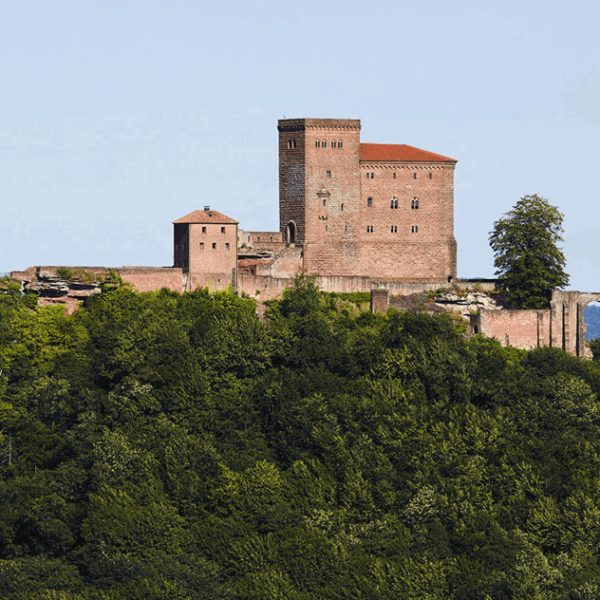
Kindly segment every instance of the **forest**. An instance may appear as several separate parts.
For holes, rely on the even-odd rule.
[[[509,600],[600,599],[600,364],[549,347],[525,352],[479,336],[467,340],[462,327],[448,316],[411,311],[374,315],[360,308],[358,298],[321,293],[310,278],[301,276],[280,301],[272,302],[263,321],[256,316],[256,301],[227,292],[196,291],[182,295],[165,290],[142,294],[114,285],[87,299],[76,314],[66,317],[61,306],[37,308],[35,295],[22,295],[18,282],[0,279],[0,599],[5,600]]]

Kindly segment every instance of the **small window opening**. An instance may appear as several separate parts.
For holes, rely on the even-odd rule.
[[[393,175],[393,179],[396,179],[396,174],[394,171]]]
[[[417,225],[413,225],[411,228],[411,232],[414,233],[418,233],[418,227]]]
[[[217,245],[216,243],[212,243],[212,248],[215,249],[216,249]]]
[[[318,140],[316,141],[315,142],[315,147],[318,148],[320,147],[320,141]]]
[[[373,232],[373,225],[368,225],[367,228],[367,232],[369,233]]]
[[[203,250],[204,248],[204,242],[200,242],[200,249]]]
[[[370,198],[367,198],[367,207],[372,207],[372,203],[373,201],[372,197],[368,197]]]
[[[323,140],[322,143],[322,147],[324,148],[328,147],[327,146],[326,140]]]
[[[429,175],[429,179],[432,179],[432,174],[430,171]]]
[[[230,249],[230,247],[229,243],[225,243],[225,249],[228,250]]]
[[[322,201],[322,205],[325,206],[326,206],[326,199],[323,199]]]
[[[333,141],[331,143],[331,148],[335,148],[336,147],[336,143],[337,142]]]
[[[478,334],[479,333],[478,328],[478,326],[476,325],[474,325],[474,334]]]
[[[326,178],[331,178],[331,172],[332,171],[328,170],[326,172]]]
[[[221,227],[221,233],[224,234],[225,232],[225,227]]]
[[[417,175],[416,171],[413,175],[413,178],[416,179],[417,179]]]
[[[204,225],[202,228],[202,233],[206,233],[206,228]]]
[[[344,209],[344,205],[342,202],[341,207],[341,211],[345,210]]]
[[[340,139],[340,141],[338,141],[338,148],[342,148],[343,147],[343,143]]]

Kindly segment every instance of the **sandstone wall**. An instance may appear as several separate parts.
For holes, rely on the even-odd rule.
[[[524,349],[531,349],[546,346],[551,346],[551,317],[550,310],[481,310],[478,315],[474,315],[471,320],[469,334],[480,334],[500,340],[503,345]]]

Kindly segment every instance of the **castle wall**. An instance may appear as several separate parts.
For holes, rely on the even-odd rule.
[[[182,268],[136,267],[124,267],[115,269],[124,282],[131,284],[136,291],[141,292],[145,292],[154,291],[159,289],[166,288],[176,292],[182,292],[184,288],[184,274]]]
[[[551,313],[550,309],[540,310],[509,310],[505,309],[496,311],[482,310],[471,318],[469,334],[479,334],[500,340],[503,345],[524,349],[531,349],[546,346],[551,346]]]

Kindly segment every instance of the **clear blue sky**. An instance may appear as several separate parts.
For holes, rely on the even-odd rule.
[[[487,239],[494,222],[524,194],[539,193],[565,214],[565,250],[572,289],[600,291],[598,169],[600,86],[598,28],[600,5],[593,2],[401,2],[395,1],[211,2],[184,0],[24,0],[2,3],[0,15],[0,208],[0,271],[21,270],[31,265],[172,265],[172,221],[206,204],[239,220],[244,230],[278,229],[277,118],[288,117],[361,118],[363,142],[405,143],[459,159],[455,179],[455,233],[458,243],[458,272],[461,277],[494,276],[493,259]]]

